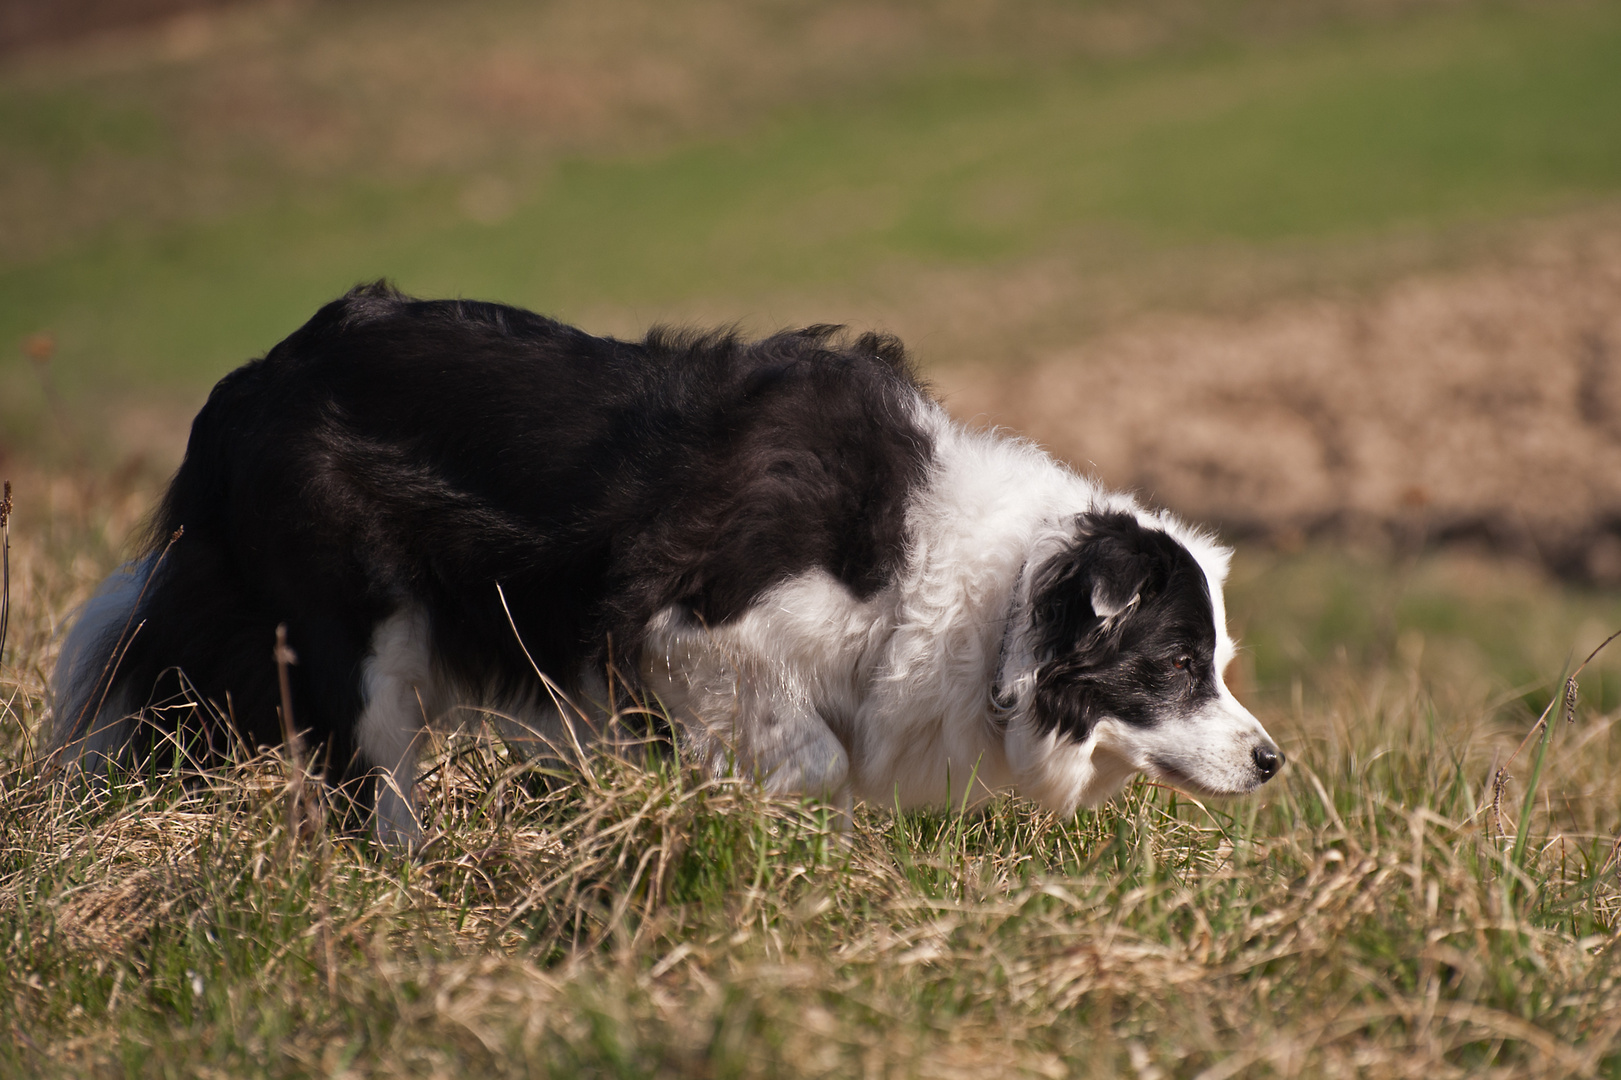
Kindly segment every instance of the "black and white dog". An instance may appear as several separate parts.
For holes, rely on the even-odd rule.
[[[610,702],[604,672],[675,720],[677,740],[710,770],[746,769],[772,790],[904,806],[966,800],[1009,787],[1062,814],[1109,798],[1137,771],[1202,794],[1251,792],[1281,768],[1279,750],[1221,680],[1235,647],[1226,632],[1221,588],[1229,553],[1206,535],[1081,478],[1025,442],[963,429],[917,384],[897,340],[818,327],[760,340],[654,333],[641,343],[598,338],[523,310],[488,303],[413,301],[381,285],[360,288],[328,306],[270,353],[223,378],[194,422],[185,459],[156,517],[145,553],[104,584],[69,635],[55,674],[53,752],[73,770],[141,760],[174,736],[204,758],[281,739],[274,633],[284,622],[300,663],[291,669],[293,716],[325,752],[332,779],[372,790],[378,835],[409,840],[420,830],[411,794],[416,751],[429,723],[465,707],[505,716],[550,746],[578,745]]]

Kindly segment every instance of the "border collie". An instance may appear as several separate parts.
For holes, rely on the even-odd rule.
[[[416,752],[429,723],[469,707],[508,718],[537,744],[581,748],[599,719],[634,698],[674,718],[676,740],[709,770],[752,772],[772,791],[902,806],[971,802],[1008,787],[1063,815],[1110,798],[1137,771],[1202,795],[1251,792],[1279,771],[1283,755],[1221,680],[1235,647],[1226,631],[1221,588],[1230,553],[1205,534],[1076,475],[1028,443],[959,426],[916,380],[896,339],[817,326],[756,341],[655,331],[640,343],[595,337],[524,310],[488,303],[413,300],[377,283],[332,302],[270,353],[221,379],[193,423],[186,455],[138,557],[104,584],[68,636],[54,677],[53,753],[72,772],[140,763],[170,740],[205,761],[281,739],[275,633],[281,623],[300,662],[290,669],[293,717],[325,754],[330,779],[353,786],[383,839],[409,842],[421,834],[412,793]]]

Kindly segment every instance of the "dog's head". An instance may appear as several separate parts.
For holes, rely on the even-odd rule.
[[[1221,676],[1235,649],[1226,631],[1221,592],[1228,552],[1197,534],[1125,511],[1095,510],[1077,516],[1035,553],[1021,575],[1002,665],[992,692],[1006,716],[1008,761],[1021,792],[1063,813],[1110,798],[1137,771],[1196,794],[1232,795],[1253,791],[1277,773],[1284,759],[1261,725],[1228,691]]]

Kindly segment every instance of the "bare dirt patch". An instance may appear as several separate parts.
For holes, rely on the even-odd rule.
[[[1287,300],[1238,316],[1147,315],[1080,345],[1048,350],[1018,370],[984,368],[952,373],[951,406],[958,415],[1016,428],[1113,485],[1124,485],[1231,534],[1267,536],[1287,546],[1313,535],[1393,539],[1404,544],[1468,540],[1536,559],[1566,575],[1608,583],[1621,582],[1621,224],[1611,221],[1546,236],[1497,261],[1466,270],[1408,276],[1368,296]]]

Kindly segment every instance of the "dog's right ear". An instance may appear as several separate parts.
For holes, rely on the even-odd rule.
[[[1131,514],[1089,512],[1075,517],[1073,538],[1035,570],[1031,588],[1032,653],[1036,668],[1033,714],[1042,730],[1061,730],[1077,741],[1085,741],[1098,717],[1101,681],[1119,654],[1122,627],[1154,584],[1153,558],[1142,542],[1142,527]]]
[[[1119,558],[1119,552],[1107,550],[1109,541],[1098,541],[1095,546],[1103,550],[1094,552],[1095,558],[1089,575],[1092,584],[1091,603],[1093,614],[1104,624],[1108,624],[1138,604],[1142,597],[1142,590],[1147,574],[1139,564],[1141,559]]]
[[[1130,514],[1092,512],[1076,516],[1073,539],[1036,569],[1032,583],[1031,598],[1036,659],[1043,662],[1081,651],[1107,636],[1107,630],[1144,598],[1144,589],[1152,586],[1153,559],[1140,543],[1142,528]]]

